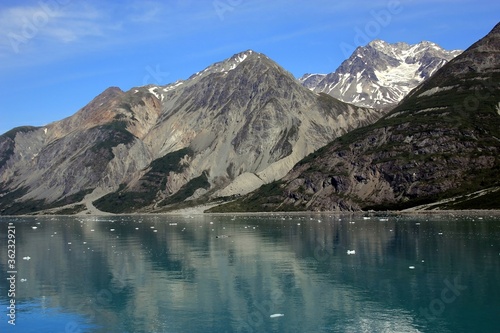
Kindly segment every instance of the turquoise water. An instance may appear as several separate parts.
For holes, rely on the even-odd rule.
[[[375,216],[365,220],[362,216],[316,214],[295,214],[216,216],[152,216],[0,218],[0,269],[5,278],[0,279],[0,332],[149,332],[487,332],[498,332],[500,323],[500,216],[481,215]],[[9,297],[8,225],[15,230],[15,297]],[[9,301],[15,299],[15,326],[8,323]]]

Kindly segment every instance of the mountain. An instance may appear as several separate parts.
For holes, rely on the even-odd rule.
[[[405,43],[398,43],[390,44],[381,40],[375,40],[363,47],[358,47],[350,57],[342,63],[335,72],[328,74],[307,74],[298,79],[304,86],[316,92],[324,92],[347,103],[374,108],[388,108],[398,103],[403,97],[420,83],[429,77],[450,60],[458,55],[463,51],[446,51],[436,44],[426,41],[413,45]]]
[[[284,210],[368,210],[404,209],[419,206],[426,208],[470,209],[481,208],[500,209],[500,23],[490,33],[440,69],[429,79],[418,86],[391,112],[373,124],[353,131],[339,138],[300,161],[282,180],[265,185],[258,190],[229,204],[217,207],[213,211]]]
[[[0,136],[0,214],[45,213],[88,213],[100,210],[114,213],[163,211],[176,204],[188,201],[206,201],[212,198],[244,194],[283,176],[302,158],[336,138],[358,127],[372,123],[382,116],[380,112],[343,103],[328,95],[314,93],[299,84],[294,77],[265,55],[249,50],[212,65],[184,80],[164,86],[151,85],[134,88],[125,92],[115,87],[109,88],[72,116],[43,127],[24,127],[16,128]]]

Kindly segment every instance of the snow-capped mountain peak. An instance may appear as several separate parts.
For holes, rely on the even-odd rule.
[[[345,60],[334,73],[326,74],[307,74],[299,79],[303,85],[314,91],[327,93],[343,101],[363,106],[379,108],[384,108],[397,103],[411,90],[460,53],[458,50],[450,51],[445,50],[433,42],[424,41],[417,44],[411,44],[400,42],[392,44],[382,40],[374,40],[365,46],[357,48],[349,59]]]

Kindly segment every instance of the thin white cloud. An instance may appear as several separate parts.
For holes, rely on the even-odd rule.
[[[39,41],[43,41],[43,43],[68,43],[77,41],[88,36],[99,36],[103,35],[104,29],[109,28],[103,22],[103,18],[101,14],[93,8],[85,4],[78,4],[70,3],[66,6],[58,5],[49,7],[40,1],[37,5],[29,6],[20,6],[0,9],[0,52],[3,56],[10,54],[17,54],[30,49],[36,50],[36,47],[29,48],[27,44],[36,44],[41,47],[43,47]]]

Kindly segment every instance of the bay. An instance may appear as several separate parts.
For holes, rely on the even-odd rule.
[[[0,266],[3,277],[0,281],[0,332],[149,332],[493,332],[498,332],[500,309],[500,216],[465,214],[391,215],[385,216],[315,214],[311,213],[235,215],[144,215],[116,216],[0,217]],[[8,228],[15,230],[15,297],[10,297],[9,293]],[[9,303],[15,299],[15,325],[8,324]]]

